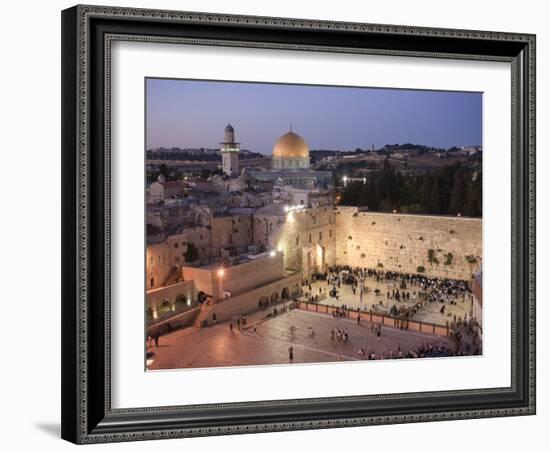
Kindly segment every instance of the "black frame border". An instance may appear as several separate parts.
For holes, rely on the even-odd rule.
[[[62,12],[62,438],[79,444],[105,442],[382,424],[535,414],[535,35],[353,23],[78,5]],[[111,409],[110,396],[110,43],[114,40],[125,40],[284,49],[481,60],[506,61],[512,65],[512,346],[512,385],[508,388],[349,397],[338,397],[224,404],[122,409]]]

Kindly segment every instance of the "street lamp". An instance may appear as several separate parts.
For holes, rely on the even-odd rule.
[[[276,252],[275,250],[271,250],[269,254],[272,258],[273,257],[276,256]]]

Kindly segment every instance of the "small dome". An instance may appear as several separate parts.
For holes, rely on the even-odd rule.
[[[309,158],[309,149],[302,137],[291,131],[278,138],[274,146],[272,155],[276,158]]]
[[[234,128],[229,124],[225,127],[225,132],[234,132]]]

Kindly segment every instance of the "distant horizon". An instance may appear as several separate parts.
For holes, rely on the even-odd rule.
[[[192,147],[170,146],[162,146],[149,148],[146,151],[153,151],[161,149],[168,150],[213,150],[219,151],[219,147]],[[340,152],[345,153],[354,152],[358,149],[364,152],[372,151],[372,148],[360,148],[358,147],[353,149],[318,148],[310,148],[309,151],[321,151]],[[447,151],[454,147],[458,148],[477,147],[483,148],[481,144],[467,144],[459,146],[441,147],[426,146],[424,147]],[[385,146],[403,146],[407,144],[423,146],[424,145],[410,142],[405,143],[384,144],[386,145],[374,149],[375,152],[379,151],[383,151]],[[247,151],[253,153],[261,153],[241,146],[239,151]],[[263,156],[271,156],[265,154]]]
[[[453,147],[482,146],[482,94],[474,92],[459,92],[331,86],[146,78],[146,148],[215,149],[223,139],[224,128],[229,122],[235,129],[235,136],[242,149],[270,156],[275,141],[292,127],[293,131],[303,137],[311,150],[346,151],[362,150],[379,149],[385,146],[410,144],[445,149]]]

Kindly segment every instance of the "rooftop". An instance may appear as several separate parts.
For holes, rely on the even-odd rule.
[[[286,204],[282,203],[274,203],[267,205],[256,210],[255,214],[258,215],[281,215],[281,216],[285,215],[287,211],[285,210]]]

